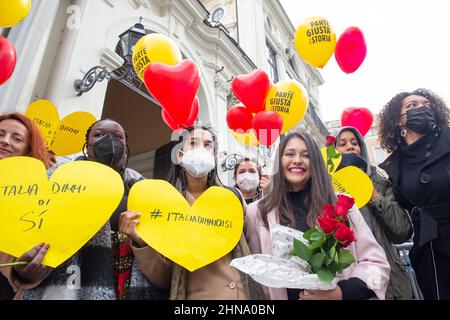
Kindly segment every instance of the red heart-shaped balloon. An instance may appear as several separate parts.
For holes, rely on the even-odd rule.
[[[0,85],[4,84],[12,75],[16,65],[16,51],[14,46],[9,40],[2,36],[0,36]]]
[[[260,144],[268,147],[272,145],[278,138],[281,132],[283,125],[283,121],[281,116],[277,112],[271,111],[264,111],[257,113],[253,120],[253,128]]]
[[[191,112],[193,102],[200,84],[200,78],[197,65],[192,60],[187,59],[174,66],[172,66],[156,62],[151,63],[144,71],[144,81],[148,90],[163,107],[177,125],[185,124],[189,117]]]
[[[234,131],[239,130],[245,132],[252,128],[253,115],[247,108],[241,105],[237,105],[229,109],[227,113],[226,120],[228,125],[230,129]]]
[[[231,85],[232,90],[235,95],[245,106],[252,113],[256,113],[265,110],[265,101],[268,93],[271,87],[271,83],[269,77],[266,72],[260,69],[256,69],[251,73],[247,75],[239,75],[234,78]]]
[[[341,116],[341,126],[350,126],[356,128],[360,133],[364,137],[370,129],[372,125],[373,121],[373,115],[369,109],[365,108],[359,108],[349,107],[344,110]]]
[[[184,124],[179,125],[173,120],[168,112],[163,108],[162,111],[162,117],[166,124],[173,130],[177,130],[190,127],[193,126],[198,117],[199,113],[199,101],[197,97],[195,97],[189,117]]]
[[[367,51],[366,43],[362,32],[359,28],[355,27],[350,27],[345,30],[343,34],[339,38],[335,50],[335,57],[338,64],[343,71],[349,74],[355,72],[361,65],[366,57]]]

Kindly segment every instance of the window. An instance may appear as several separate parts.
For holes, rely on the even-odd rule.
[[[374,155],[376,163],[382,163],[386,158],[384,152],[381,148],[377,147],[376,146],[373,150]]]
[[[267,42],[266,41],[267,53],[267,57],[269,66],[270,74],[271,78],[274,83],[277,83],[279,80],[278,76],[278,72],[277,63],[276,54],[274,50],[271,45]]]
[[[212,16],[212,21],[218,23],[221,21],[224,16],[224,10],[223,8],[219,8],[215,10]]]

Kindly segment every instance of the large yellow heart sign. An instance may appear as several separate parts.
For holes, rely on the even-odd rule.
[[[161,254],[190,271],[194,271],[211,263],[221,258],[230,252],[237,244],[242,234],[243,228],[243,209],[241,203],[232,191],[218,187],[212,187],[203,193],[191,207],[182,195],[168,182],[160,180],[144,180],[135,184],[130,191],[128,199],[128,209],[141,213],[140,223],[137,227],[136,231],[145,242]]]
[[[124,192],[123,182],[119,174],[112,169],[101,164],[89,161],[77,161],[64,164],[56,170],[49,181],[43,163],[33,158],[23,157],[11,157],[0,161],[0,251],[18,258],[33,247],[42,242],[49,244],[50,248],[44,259],[43,264],[52,267],[56,267],[73,255],[103,227],[119,204]]]

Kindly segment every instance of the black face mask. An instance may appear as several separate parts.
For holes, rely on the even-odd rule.
[[[349,166],[353,166],[358,168],[362,170],[362,171],[366,173],[367,171],[367,162],[361,158],[353,154],[342,154],[342,160],[337,169],[335,170],[337,171],[344,168]]]
[[[411,130],[417,133],[422,134],[426,134],[433,130],[436,125],[435,116],[433,109],[426,107],[419,107],[421,108],[412,109],[407,111],[406,114],[407,119],[406,123],[406,127]]]
[[[116,137],[111,134],[107,134],[99,140],[93,144],[93,150],[95,159],[99,162],[106,165],[111,166],[118,163],[123,157],[125,152],[125,147],[123,143],[120,139]]]

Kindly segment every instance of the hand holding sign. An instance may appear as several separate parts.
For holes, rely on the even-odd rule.
[[[48,147],[54,151],[57,156],[63,156],[77,153],[81,151],[85,141],[86,130],[97,120],[92,114],[85,112],[76,112],[71,114],[60,120],[57,108],[51,101],[45,100],[38,100],[30,104],[25,114],[36,123]]]
[[[2,179],[0,183],[0,251],[18,257],[29,251],[35,245],[43,242],[51,245],[42,263],[48,266],[55,267],[62,263],[70,257],[101,229],[117,207],[123,195],[124,189],[122,179],[119,174],[112,169],[99,163],[88,161],[77,161],[64,164],[55,171],[49,181],[43,164],[37,159],[25,157],[13,157],[0,160],[0,175]]]
[[[227,254],[234,248],[241,238],[243,229],[243,208],[238,198],[229,190],[213,186],[203,193],[191,207],[181,194],[168,182],[160,180],[145,180],[137,183],[131,189],[128,199],[128,208],[141,214],[140,221],[136,228],[137,234],[150,246],[169,259],[191,271],[201,268],[221,258]]]

